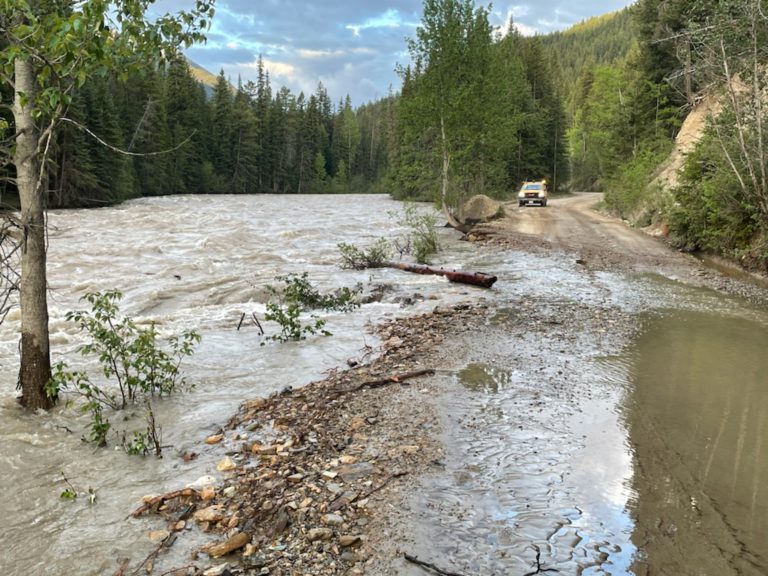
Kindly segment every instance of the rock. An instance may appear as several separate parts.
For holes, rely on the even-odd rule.
[[[219,443],[224,439],[224,435],[222,434],[218,434],[207,437],[205,440],[205,443],[211,445]]]
[[[194,518],[199,522],[215,522],[222,519],[224,516],[222,505],[214,505],[194,512]]]
[[[359,496],[359,492],[353,491],[346,491],[330,504],[329,509],[332,512],[339,510],[345,507],[354,501]]]
[[[241,548],[250,542],[251,538],[249,534],[242,532],[238,532],[226,541],[222,543],[207,548],[207,551],[212,557],[217,558],[223,556]]]
[[[303,480],[304,476],[303,474],[297,473],[289,476],[285,479],[290,483],[295,483],[293,484],[299,483]]]
[[[197,490],[201,490],[208,486],[215,485],[217,481],[215,477],[208,475],[199,478],[185,487],[190,488]]]
[[[325,487],[330,492],[335,495],[339,494],[343,491],[340,485],[335,483],[327,483]]]
[[[158,530],[149,532],[149,538],[153,543],[158,543],[168,538],[170,534],[170,532],[166,530]]]
[[[335,479],[338,475],[338,473],[334,471],[324,471],[323,473],[322,471],[322,476],[329,479]]]
[[[355,457],[350,455],[342,455],[340,458],[340,462],[343,464],[348,465],[357,463],[358,459],[358,458]]]
[[[363,417],[358,415],[358,416],[353,417],[350,424],[350,429],[354,431],[359,429],[365,426],[365,421]]]
[[[327,540],[331,539],[333,535],[333,531],[329,528],[313,528],[307,533],[307,537],[309,541]]]
[[[325,524],[331,526],[338,526],[344,523],[344,519],[342,516],[335,514],[325,514],[322,519]]]
[[[354,563],[359,561],[359,557],[354,552],[348,551],[346,551],[341,554],[341,559],[347,562]]]
[[[361,537],[358,535],[344,535],[339,538],[339,542],[342,547],[349,547],[354,545],[361,541]]]
[[[274,522],[272,526],[272,533],[273,537],[279,536],[287,528],[290,523],[290,517],[285,510],[285,508],[281,508],[278,512]]]
[[[257,399],[246,401],[244,404],[244,408],[247,410],[255,410],[265,405],[267,401],[265,398],[257,398]]]
[[[487,222],[504,214],[501,204],[487,196],[483,195],[475,195],[468,200],[459,208],[458,219],[464,224],[474,225],[478,223]]]
[[[220,461],[217,465],[217,470],[221,472],[234,470],[236,468],[236,464],[229,457],[225,457],[224,459]]]
[[[229,570],[229,564],[225,563],[225,564],[216,565],[209,568],[203,572],[203,576],[223,576],[230,573]]]
[[[343,466],[338,469],[338,473],[344,482],[355,480],[368,476],[374,472],[374,466],[368,462],[359,462],[359,463]]]
[[[201,492],[200,496],[201,500],[205,501],[209,501],[215,498],[216,493],[215,489],[211,486],[206,486]]]

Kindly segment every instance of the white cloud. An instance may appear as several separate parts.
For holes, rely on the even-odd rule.
[[[297,74],[297,68],[291,64],[267,59],[263,59],[264,68],[270,73],[270,76],[277,76],[293,80]],[[253,61],[253,62],[243,65],[247,69],[258,69],[258,61]]]
[[[521,23],[515,22],[513,25],[520,34],[524,36],[532,36],[536,35],[539,31],[534,27]]]
[[[501,37],[506,36],[509,32],[509,24],[511,20],[515,29],[523,36],[532,36],[540,32],[537,28],[521,22],[517,19],[530,13],[530,8],[526,5],[522,6],[513,6],[509,7],[506,13],[496,12],[494,14],[501,23],[498,28]]]
[[[302,49],[298,49],[297,53],[301,58],[308,59],[315,59],[342,56],[346,53],[342,50],[322,50]]]
[[[402,21],[399,12],[395,9],[388,9],[381,15],[366,19],[362,24],[347,24],[345,28],[352,31],[355,37],[359,37],[362,30],[378,28],[400,28]]]

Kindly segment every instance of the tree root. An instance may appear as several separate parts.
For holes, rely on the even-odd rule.
[[[165,501],[184,496],[193,497],[199,497],[199,492],[192,488],[186,488],[174,491],[158,496],[152,498],[140,507],[133,511],[130,515],[130,517],[136,518],[144,513],[165,502]]]

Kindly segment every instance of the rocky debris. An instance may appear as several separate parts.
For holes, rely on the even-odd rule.
[[[376,328],[383,344],[379,357],[346,370],[332,370],[324,381],[245,402],[223,430],[220,439],[209,436],[210,449],[222,452],[217,468],[225,480],[217,484],[213,481],[154,498],[136,512],[151,510],[164,515],[170,527],[193,525],[216,541],[198,551],[193,574],[204,574],[220,568],[211,559],[225,556],[228,564],[221,574],[366,574],[366,565],[377,553],[377,541],[388,537],[378,529],[381,505],[399,497],[414,479],[442,455],[435,436],[436,414],[425,408],[419,379],[423,379],[425,357],[453,332],[470,330],[473,324],[486,322],[487,306],[462,304],[451,307],[438,307],[428,314],[392,321]]]

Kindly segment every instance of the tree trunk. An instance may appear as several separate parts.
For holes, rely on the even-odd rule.
[[[449,181],[449,176],[450,158],[445,127],[444,117],[441,114],[440,121],[441,128],[442,166],[441,189],[441,203],[443,213],[450,226],[461,231],[466,232],[467,228],[455,218],[450,209],[447,202],[447,196]]]
[[[489,288],[497,281],[497,276],[479,272],[469,272],[457,270],[448,270],[420,264],[416,264],[393,262],[384,262],[382,266],[425,275],[436,275],[445,276],[450,282],[466,284]]]
[[[21,334],[19,385],[21,389],[20,404],[31,410],[51,408],[55,400],[46,396],[45,387],[51,375],[49,344],[46,272],[46,241],[43,202],[43,178],[41,154],[38,148],[41,135],[31,114],[35,90],[34,70],[30,61],[15,59],[15,89],[13,111],[18,134],[14,161],[17,172],[17,185],[20,198],[23,235],[20,288]]]

